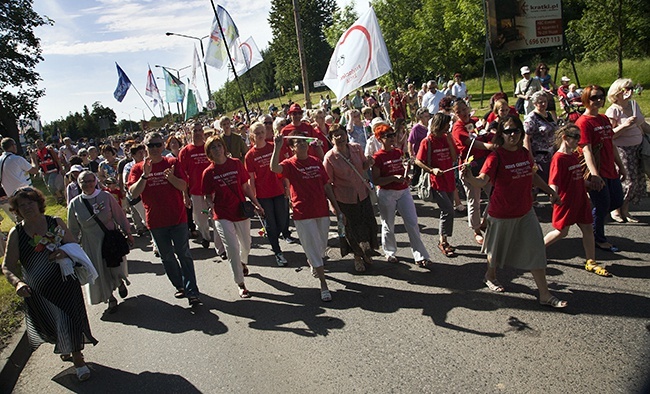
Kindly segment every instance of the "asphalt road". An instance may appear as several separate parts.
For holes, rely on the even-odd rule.
[[[642,391],[650,370],[650,202],[646,198],[635,213],[641,224],[608,224],[606,234],[623,250],[616,254],[597,250],[597,260],[607,265],[614,278],[601,278],[584,270],[579,229],[573,227],[568,238],[548,249],[548,277],[552,292],[571,303],[563,312],[539,306],[531,274],[508,269],[498,272],[507,293],[493,294],[481,283],[486,263],[461,214],[456,217],[452,244],[458,246],[458,258],[445,258],[437,249],[437,210],[416,200],[422,233],[435,265],[431,271],[414,266],[401,219],[397,218],[400,263],[391,264],[378,257],[366,274],[355,273],[350,255],[341,261],[332,222],[329,257],[325,266],[334,301],[321,303],[316,280],[310,276],[301,247],[281,243],[291,266],[278,268],[266,240],[257,236],[258,224],[252,230],[254,246],[250,260],[251,276],[245,280],[253,298],[239,299],[229,264],[220,261],[215,252],[191,243],[203,305],[192,310],[185,300],[177,300],[160,262],[153,254],[147,238],[140,238],[130,256],[130,293],[114,315],[104,314],[105,305],[87,307],[92,329],[100,344],[83,351],[93,373],[89,382],[77,383],[72,364],[60,362],[51,345],[44,345],[34,352],[15,386],[14,393],[241,393],[355,392],[366,393],[460,393],[637,393]],[[550,230],[550,206],[537,209],[545,233]]]

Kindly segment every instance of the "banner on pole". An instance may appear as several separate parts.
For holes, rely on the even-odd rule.
[[[392,68],[386,45],[381,32],[374,10],[371,6],[368,11],[355,22],[341,37],[336,45],[323,81],[336,95],[339,101],[347,94],[373,80],[389,72]]]
[[[240,62],[235,65],[237,71],[237,75],[240,76],[264,60],[252,36],[250,36],[247,40],[239,45],[239,50],[242,54],[242,58]]]
[[[154,108],[158,104],[163,102],[160,92],[155,81],[155,78],[149,66],[147,77],[147,81],[145,91],[145,95],[153,99]]]
[[[182,103],[185,95],[185,85],[176,77],[171,74],[166,68],[162,67],[165,80],[166,84],[166,101],[169,103]]]
[[[238,50],[236,46],[236,42],[239,37],[239,32],[234,22],[227,11],[219,5],[217,5],[217,14],[214,18],[210,35],[210,41],[206,51],[204,60],[206,64],[219,69],[223,69],[229,62],[226,49],[226,45],[230,49],[231,55],[236,57]],[[221,29],[219,29],[219,21],[221,24]]]
[[[114,92],[114,97],[118,102],[122,102],[132,83],[126,74],[116,62],[117,71],[118,75],[118,83],[116,88]]]

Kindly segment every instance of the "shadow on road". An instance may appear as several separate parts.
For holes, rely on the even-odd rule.
[[[137,392],[142,394],[174,393],[199,394],[201,393],[196,387],[182,376],[177,375],[146,371],[139,374],[135,374],[95,363],[88,363],[92,375],[90,379],[84,382],[79,382],[73,366],[54,376],[52,380],[69,390],[76,393],[124,393]]]

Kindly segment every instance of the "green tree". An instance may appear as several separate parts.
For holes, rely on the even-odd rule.
[[[646,17],[650,14],[650,3],[646,0],[603,0],[586,2],[581,17],[569,22],[567,34],[569,41],[578,57],[587,61],[597,61],[608,60],[615,56],[618,63],[618,77],[623,77],[623,68],[622,61],[624,57],[638,57],[650,55],[650,18]]]
[[[38,99],[44,94],[44,89],[38,89],[37,84],[40,79],[39,74],[34,70],[36,66],[43,58],[41,54],[40,40],[34,35],[34,29],[40,26],[53,24],[53,21],[46,17],[42,17],[33,10],[33,0],[3,0],[0,6],[0,125],[2,134],[19,140],[18,129],[16,123],[16,119],[23,116],[32,118],[36,118],[36,107]]]
[[[278,88],[292,89],[294,85],[301,85],[301,72],[294,19],[292,0],[272,0],[271,9],[268,20],[273,34],[273,40],[270,46],[276,62],[275,73],[275,83]],[[332,25],[334,12],[338,9],[335,0],[299,0],[301,26],[309,79],[311,82],[321,80],[325,73],[332,53],[332,48],[325,39],[324,29]]]

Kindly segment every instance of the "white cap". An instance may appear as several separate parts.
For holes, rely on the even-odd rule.
[[[566,76],[562,76],[561,81],[564,82],[569,82],[570,80],[571,79]]]
[[[528,66],[525,66],[521,67],[520,71],[521,75],[527,74],[530,73],[530,70]]]
[[[79,165],[72,165],[70,169],[66,175],[69,175],[74,172],[81,172],[85,170],[85,169],[83,166]]]

